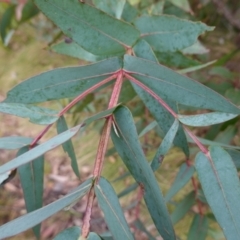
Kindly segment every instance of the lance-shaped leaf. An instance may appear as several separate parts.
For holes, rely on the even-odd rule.
[[[174,225],[184,217],[194,204],[196,201],[195,196],[195,192],[193,191],[190,193],[180,202],[178,204],[171,215],[171,219]]]
[[[79,125],[66,131],[41,144],[27,152],[4,164],[0,167],[0,174],[2,174],[13,169],[18,167],[31,161],[42,155],[46,152],[51,150],[60,145],[72,137],[77,133],[81,126],[82,125]]]
[[[198,214],[195,214],[189,231],[187,240],[197,240],[195,239],[201,240],[205,240],[207,236],[208,228],[208,220],[206,216],[202,216]]]
[[[224,113],[218,112],[211,112],[213,113],[209,113],[194,115],[187,116],[185,115],[178,115],[178,120],[186,125],[198,127],[205,126],[207,126],[224,122],[234,118],[238,116],[237,114]]]
[[[23,165],[18,168],[18,172],[20,177],[21,184],[23,191],[26,208],[26,209],[28,213],[38,209],[42,207],[43,199],[43,195],[44,167],[44,158],[45,157],[41,156],[31,162]],[[37,238],[41,237],[40,236],[40,230],[41,226],[40,224],[32,228],[34,232],[34,233]],[[29,147],[25,146],[19,150],[17,155],[20,156],[20,155],[25,153],[25,152],[29,151]]]
[[[11,137],[6,137],[0,138],[0,149],[6,149],[11,150],[18,149],[30,144],[31,143],[33,139],[28,137],[16,136],[9,136]]]
[[[179,122],[176,118],[173,124],[163,139],[160,146],[157,151],[155,155],[153,161],[152,159],[151,167],[155,172],[157,169],[160,165],[164,157],[170,149],[174,140],[175,137],[178,129],[179,129]]]
[[[121,19],[121,17],[126,1],[127,0],[93,0],[94,5],[101,10],[118,19]]]
[[[172,115],[164,108],[151,96],[142,89],[135,84],[133,82],[132,84],[135,90],[144,103],[150,111],[165,134],[167,133],[174,121],[174,119]],[[142,40],[141,39],[134,47],[134,52],[136,56],[142,58],[147,59],[154,62],[158,64],[157,58],[149,45],[146,41]],[[183,150],[187,157],[189,154],[188,146],[186,137],[184,132],[181,126],[179,126],[174,143],[177,147],[178,146],[183,149]],[[173,101],[166,100],[167,103],[177,112],[177,108],[176,103],[172,102]]]
[[[130,73],[135,78],[142,82],[142,83],[148,87],[163,99],[171,99],[175,101],[184,105],[191,106],[199,108],[208,109],[229,113],[238,114],[240,113],[240,109],[236,106],[231,103],[223,97],[217,93],[201,84],[185,76],[179,74],[159,64],[155,64],[154,62],[150,61],[127,55],[124,55],[124,70]]]
[[[178,173],[171,187],[167,193],[165,197],[165,201],[168,202],[178,191],[184,187],[191,178],[194,173],[195,170],[193,166],[187,166],[187,164],[185,163],[183,163],[180,168]]]
[[[68,140],[62,144],[62,146],[65,152],[67,153],[71,160],[71,165],[73,170],[76,175],[76,176],[80,178],[80,175],[77,161],[76,156],[75,154],[73,145],[71,139]],[[68,130],[68,127],[65,119],[62,115],[57,122],[57,131],[59,135],[61,133]]]
[[[56,0],[47,1],[35,0],[34,1],[41,11],[55,23],[64,33],[89,52],[98,55],[114,55],[125,52],[125,48],[129,48],[135,43],[139,36],[139,31],[137,30],[131,25],[116,19],[93,7],[85,3],[81,3],[75,0],[64,0],[60,1]]]
[[[6,102],[27,103],[31,103],[42,102],[51,100],[64,98],[71,97],[78,95],[101,81],[106,78],[110,76],[121,68],[121,60],[118,58],[111,58],[97,63],[84,66],[75,67],[61,68],[42,73],[27,80],[21,83],[8,92]]]
[[[16,219],[1,226],[0,227],[0,234],[1,238],[5,238],[13,236],[22,232],[35,226],[56,213],[68,206],[79,199],[85,195],[90,188],[92,184],[92,179],[89,179],[83,183],[73,191],[67,195],[56,201],[42,208],[22,216]]]
[[[186,20],[180,19],[174,16],[164,15],[159,16],[143,16],[137,19],[136,19],[134,23],[141,33],[141,37],[145,40],[152,46],[154,50],[162,52],[174,52],[185,48],[194,44],[199,36],[206,31],[210,31],[214,29],[214,27],[210,27],[200,22],[194,22]]]
[[[196,157],[195,164],[196,169],[207,201],[211,208],[219,224],[222,228],[226,238],[230,240],[239,239],[240,237],[240,205],[239,201],[240,197],[240,187],[238,175],[237,171],[231,158],[227,152],[220,147],[214,146],[210,147],[210,153],[211,159],[209,159],[202,153],[198,153]]]
[[[114,238],[114,239],[118,240],[127,239],[134,239],[132,234],[129,228],[123,213],[122,210],[121,206],[118,200],[118,198],[113,188],[109,182],[105,179],[101,178],[99,182],[95,187],[95,192],[97,197],[98,203],[104,214],[104,217],[109,228]]]
[[[139,229],[139,230],[143,232],[147,235],[148,239],[149,240],[155,240],[155,239],[151,234],[146,228],[143,222],[142,222],[138,219],[134,221],[134,226]]]
[[[144,199],[153,220],[158,230],[162,237],[166,240],[175,239],[175,235],[171,221],[166,206],[165,202],[160,189],[149,164],[145,158],[144,154],[139,142],[138,137],[134,123],[130,111],[125,107],[119,107],[114,113],[115,120],[119,135],[118,137],[113,130],[111,136],[115,147],[120,156],[130,172],[137,182],[142,186],[144,193]]]
[[[66,55],[84,60],[90,62],[96,62],[101,60],[105,58],[107,58],[107,56],[100,56],[94,55],[91,53],[82,48],[81,46],[74,42],[67,43],[66,41],[61,41],[63,42],[60,42],[51,46],[50,49],[55,52],[57,53]]]
[[[17,116],[24,118],[29,118],[30,122],[31,122],[44,125],[50,124],[54,122],[58,119],[57,112],[51,109],[49,109],[32,105],[21,104],[17,103],[0,103],[0,112]]]

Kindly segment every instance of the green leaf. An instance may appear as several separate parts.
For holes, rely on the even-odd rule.
[[[93,0],[93,4],[98,8],[104,12],[105,12],[114,17],[118,19],[121,19],[121,17],[126,1],[127,0]]]
[[[143,101],[146,106],[157,121],[159,125],[165,134],[167,133],[170,128],[172,123],[173,123],[174,119],[171,114],[170,114],[151,96],[142,89],[135,84],[133,82],[132,84],[136,92]],[[158,61],[154,53],[149,45],[146,41],[142,40],[135,45],[134,50],[135,55],[141,58],[147,59],[156,63],[158,63]],[[186,137],[180,125],[179,129],[175,139],[174,142],[175,145],[178,146],[183,149],[184,152],[188,157],[189,153]],[[178,110],[176,104],[170,101],[166,100],[166,101],[174,110]],[[157,164],[154,168],[158,166]]]
[[[191,225],[190,229],[188,233],[188,240],[197,240],[195,239],[201,240],[205,240],[207,236],[208,228],[208,220],[206,216],[202,216],[198,214],[195,214],[194,217],[193,221]]]
[[[57,112],[51,109],[30,105],[21,104],[17,103],[0,103],[0,112],[17,116],[24,118],[29,118],[30,122],[43,125],[47,125],[52,123],[58,120]]]
[[[235,104],[238,105],[240,105],[240,93],[239,89],[235,88],[231,88],[227,89],[224,95],[224,96]]]
[[[87,240],[102,240],[102,239],[98,234],[94,232],[90,232],[87,238]]]
[[[240,186],[239,181],[238,174],[231,158],[227,152],[220,147],[212,146],[210,149],[210,153],[211,159],[209,159],[202,153],[198,153],[195,161],[195,165],[199,178],[201,184],[206,198],[219,224],[222,228],[227,239],[231,240],[232,239],[234,240],[240,238],[240,206],[239,202],[240,196]]]
[[[128,55],[124,55],[124,70],[130,73],[134,77],[150,88],[158,95],[165,99],[170,99],[187,106],[191,106],[199,108],[210,109],[223,112],[239,114],[240,109],[215,92],[201,84],[185,76],[183,76],[167,68],[153,62]]]
[[[44,183],[43,185],[44,177],[44,158],[45,157],[41,156],[29,163],[23,165],[18,168],[18,172],[20,177],[20,180],[23,191],[26,208],[26,209],[28,213],[38,209],[42,207],[43,201],[43,195]],[[41,226],[40,224],[34,227],[33,226],[33,230],[35,235],[39,240],[40,236],[40,232]],[[29,147],[25,146],[19,150],[17,156],[19,156],[29,151]]]
[[[147,59],[154,62],[158,63],[158,61],[151,47],[145,40],[141,39],[140,39],[134,47],[133,50],[136,56],[142,58]]]
[[[97,55],[114,55],[125,52],[125,48],[131,47],[139,37],[139,32],[131,25],[116,19],[93,7],[85,3],[80,3],[79,1],[71,0],[64,0],[60,1],[56,0],[47,1],[35,0],[34,1],[41,11],[48,17],[67,35],[87,51]]]
[[[66,131],[41,144],[25,153],[6,163],[0,166],[0,174],[2,174],[12,169],[16,168],[33,160],[42,155],[46,152],[51,150],[60,145],[72,137],[78,132],[81,127],[81,125],[79,125]]]
[[[152,171],[156,171],[160,165],[164,157],[170,149],[171,147],[177,132],[179,128],[179,122],[176,118],[173,124],[167,133],[162,141],[160,146],[157,151],[153,160],[152,159],[151,168],[154,170]]]
[[[26,103],[34,103],[76,96],[82,93],[86,90],[110,76],[114,73],[120,69],[122,64],[120,58],[109,58],[109,59],[93,64],[85,66],[71,67],[65,68],[61,68],[42,73],[27,80],[21,83],[8,92],[5,102]]]
[[[66,41],[61,41],[63,42],[60,42],[51,46],[50,49],[55,52],[57,53],[66,55],[84,60],[90,62],[96,62],[101,60],[108,57],[104,56],[100,56],[94,55],[91,53],[83,49],[81,46],[74,42],[68,43],[64,42]]]
[[[202,64],[192,67],[189,67],[178,71],[178,73],[184,74],[197,71],[198,70],[200,70],[209,66],[215,63],[217,61],[215,60]]]
[[[193,166],[187,166],[186,163],[183,163],[180,168],[178,173],[171,187],[167,193],[165,197],[165,201],[167,202],[172,199],[173,196],[180,190],[184,187],[191,178],[194,173],[195,170]]]
[[[22,23],[30,19],[39,13],[39,11],[35,4],[30,0],[31,1],[29,1],[25,4],[23,9],[22,10],[22,16],[20,22],[21,23]]]
[[[138,10],[131,5],[127,0],[126,2],[123,9],[122,16],[121,16],[123,20],[128,21],[126,22],[131,22],[136,18],[138,14]]]
[[[171,215],[171,219],[174,225],[182,219],[187,213],[195,203],[196,201],[195,197],[195,193],[196,192],[192,191],[180,202],[178,204]]]
[[[81,229],[79,227],[75,226],[74,227],[68,228],[59,233],[57,236],[55,236],[53,240],[65,240],[69,239],[74,240],[78,240],[81,233]]]
[[[226,150],[231,157],[234,163],[236,168],[239,170],[240,168],[240,151],[228,149],[226,149]]]
[[[186,68],[192,66],[196,66],[200,64],[201,63],[184,55],[180,52],[155,52],[156,55],[158,60],[160,63],[169,67],[182,68]]]
[[[0,227],[0,234],[1,238],[11,237],[31,228],[40,223],[49,217],[63,209],[84,196],[88,191],[90,188],[92,184],[92,179],[89,179],[82,184],[67,195],[44,207],[22,216],[5,224],[1,226]]]
[[[0,25],[0,33],[2,40],[4,43],[4,45],[6,41],[5,40],[7,39],[5,39],[7,35],[7,31],[10,26],[11,22],[12,19],[15,13],[15,6],[12,6],[8,8],[4,13],[1,18]]]
[[[214,112],[210,113],[207,113],[195,115],[188,116],[184,115],[178,115],[178,120],[184,124],[189,126],[193,126],[198,127],[207,126],[220,123],[225,122],[238,116],[237,114],[224,113],[218,112]]]
[[[162,237],[166,240],[175,239],[175,235],[171,221],[160,189],[148,162],[146,160],[142,149],[139,142],[138,137],[134,123],[130,112],[127,108],[123,107],[119,107],[114,113],[115,120],[119,135],[118,137],[112,129],[111,136],[115,147],[120,156],[130,172],[137,182],[142,186],[144,193],[144,199],[153,220],[158,230]]]
[[[19,136],[9,136],[11,137],[6,137],[0,138],[0,149],[7,149],[9,150],[18,149],[30,144],[31,143],[33,139],[31,138]]]
[[[71,139],[68,140],[62,144],[62,146],[65,152],[67,153],[71,160],[71,165],[74,172],[79,179],[80,177],[80,175],[77,161],[76,156],[75,154],[73,145]],[[68,130],[68,127],[65,119],[64,116],[61,116],[57,122],[57,131],[59,135],[61,133]]]
[[[127,187],[117,195],[119,199],[120,198],[124,196],[137,189],[138,185],[139,187],[138,183],[134,182],[136,183],[134,183],[131,185]]]
[[[174,52],[185,48],[194,44],[199,36],[206,31],[212,31],[215,27],[210,27],[200,22],[194,22],[186,20],[181,19],[174,16],[164,15],[159,16],[143,16],[138,18],[134,23],[141,33],[141,37],[147,41],[151,45],[155,51],[164,52]]]
[[[205,54],[209,52],[209,48],[208,50],[198,39],[194,44],[180,51],[184,54]]]
[[[140,230],[140,231],[145,233],[147,235],[148,239],[149,240],[155,240],[155,239],[151,234],[146,228],[144,225],[144,223],[138,219],[134,221],[134,226]]]
[[[116,194],[110,183],[105,179],[101,178],[99,182],[95,187],[95,191],[98,201],[98,203],[100,207],[104,213],[104,217],[109,228],[114,238],[114,239],[118,240],[127,239],[134,239],[130,230],[127,223],[123,213]]]
[[[192,11],[188,0],[169,0],[172,4],[187,12],[191,13]]]

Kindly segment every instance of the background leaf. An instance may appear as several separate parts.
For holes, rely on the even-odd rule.
[[[53,240],[64,240],[69,239],[74,240],[78,240],[81,233],[81,229],[79,227],[75,226],[74,227],[68,228],[59,233],[57,236],[55,236]]]
[[[165,197],[165,201],[168,202],[178,191],[184,187],[191,178],[193,175],[195,170],[193,166],[187,166],[187,164],[185,163],[183,163],[180,168],[178,173],[171,187],[167,193]]]
[[[97,55],[116,55],[125,52],[125,47],[131,47],[135,43],[139,36],[139,32],[132,26],[124,22],[118,20],[91,6],[85,3],[80,3],[79,1],[69,0],[61,0],[63,1],[54,0],[50,1],[34,0],[34,1],[41,11],[48,17],[67,35],[87,51]]]
[[[13,236],[26,230],[33,227],[54,214],[68,206],[85,195],[90,188],[92,184],[92,179],[89,179],[83,183],[78,187],[73,190],[72,192],[67,195],[44,207],[22,216],[5,224],[1,226],[0,227],[0,232],[1,238],[4,238]]]
[[[21,83],[8,92],[5,102],[28,103],[32,103],[41,102],[69,97],[73,97],[78,95],[102,80],[108,77],[114,73],[121,68],[121,60],[118,58],[111,58],[97,63],[84,66],[76,67],[61,68],[42,73],[27,80]]]
[[[78,178],[80,178],[79,167],[78,169],[78,164],[75,153],[73,145],[71,139],[68,140],[62,144],[62,146],[65,152],[67,153],[71,160],[71,165],[74,172]],[[61,116],[57,122],[57,131],[59,135],[61,133],[68,130],[68,127],[65,119],[64,116]]]
[[[43,185],[44,177],[44,158],[45,157],[41,156],[31,162],[21,166],[18,168],[18,172],[20,177],[20,180],[23,191],[26,208],[26,209],[28,213],[38,209],[42,207],[43,201],[43,195],[44,183]],[[40,224],[32,228],[34,232],[34,233],[37,238],[40,238],[40,232],[41,226]],[[25,146],[19,150],[17,156],[19,156],[24,153],[28,151],[29,151],[29,147]]]
[[[208,226],[208,220],[206,216],[202,216],[198,214],[195,214],[194,217],[193,221],[188,234],[188,240],[194,240],[196,239],[201,240],[205,240],[207,236]]]
[[[210,31],[214,29],[213,27],[210,27],[200,22],[194,22],[186,20],[181,19],[174,16],[164,15],[159,16],[143,16],[136,19],[134,23],[141,33],[141,37],[144,39],[152,46],[154,50],[162,52],[174,52],[185,48],[192,45],[196,42],[198,36],[206,31]]]
[[[114,238],[114,239],[118,240],[127,239],[134,239],[130,230],[127,223],[118,200],[118,198],[114,190],[110,184],[106,179],[102,178],[101,178],[98,183],[95,187],[95,191],[98,201],[98,203],[100,207],[104,213],[104,217],[109,228]]]
[[[196,169],[207,201],[211,208],[219,224],[222,228],[227,239],[235,239],[240,237],[240,206],[239,202],[240,196],[240,187],[238,175],[235,167],[233,163],[231,158],[227,152],[220,147],[212,146],[210,148],[210,152],[211,160],[206,157],[203,153],[198,153],[196,157],[195,164]]]
[[[50,124],[58,120],[57,112],[51,109],[30,105],[15,103],[0,103],[0,112],[17,116],[24,118],[29,118],[30,122],[45,125]]]
[[[143,188],[144,194],[144,199],[153,220],[158,230],[162,237],[166,240],[175,239],[175,234],[173,228],[163,197],[150,166],[146,160],[139,142],[138,137],[134,123],[131,114],[127,108],[123,107],[119,107],[114,113],[115,120],[120,137],[116,136],[115,132],[112,130],[111,136],[115,147],[120,156],[130,172],[135,179],[138,184]]]

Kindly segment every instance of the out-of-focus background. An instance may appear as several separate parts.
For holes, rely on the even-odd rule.
[[[211,26],[216,26],[215,30],[200,37],[199,42],[194,49],[186,50],[185,58],[177,52],[174,56],[158,56],[160,62],[176,70],[215,60],[218,62],[204,69],[188,74],[188,75],[214,89],[237,105],[240,105],[240,0],[189,0],[190,9],[182,4],[188,1],[176,0],[167,1],[135,0],[130,2],[142,12],[154,13],[156,9],[166,14],[170,14],[195,21],[199,20]],[[0,43],[0,101],[4,100],[8,91],[15,85],[36,74],[59,67],[87,64],[85,61],[55,53],[50,48],[53,42],[65,38],[57,27],[35,8],[31,4],[26,8],[28,1],[20,0],[16,1],[0,0],[0,21],[2,41]],[[45,205],[57,199],[67,193],[80,183],[72,171],[69,158],[60,146],[45,155],[44,200]],[[89,127],[83,135],[74,137],[73,141],[81,174],[82,180],[90,176],[94,161],[100,132],[103,122],[99,121]],[[18,175],[14,179],[0,188],[0,221],[1,225],[25,213],[25,207]],[[76,225],[81,226],[82,218],[85,210],[86,198],[84,198],[69,210],[60,212],[44,222],[42,226],[42,239],[51,239],[60,231],[70,226]],[[105,88],[91,95],[66,115],[69,127],[81,122],[86,117],[106,108],[110,92]],[[40,132],[43,126],[32,124],[28,120],[9,115],[0,114],[0,137],[16,135],[34,137]],[[210,129],[206,128],[197,129],[195,133],[210,140],[217,139],[222,143],[240,145],[239,132],[239,120],[228,121],[225,125],[218,125]],[[184,161],[184,156],[178,148],[172,148],[156,176],[164,194],[169,189],[178,169],[177,167]],[[111,181],[127,173],[125,168],[116,154],[111,155],[109,150],[104,166],[103,175]],[[148,123],[152,121],[152,117],[147,113],[139,99],[135,97],[127,104],[134,113],[137,127],[141,129]],[[161,140],[155,131],[150,131],[148,135],[141,139],[147,158],[152,159]],[[137,198],[137,190],[121,198],[121,203],[125,210],[127,220],[131,224],[135,219],[136,213],[133,207]],[[92,231],[103,232],[107,230],[101,212],[95,203],[93,214]],[[176,230],[181,239],[185,239],[191,219],[191,213],[176,225]],[[133,182],[129,176],[119,181],[114,182],[115,191],[119,193]],[[141,203],[140,213],[141,219],[148,227],[149,231],[154,231],[151,221],[144,207],[144,203]],[[1,164],[15,157],[16,151],[0,150],[0,160]],[[67,104],[69,100],[64,100],[45,103],[41,105],[59,110]],[[224,239],[216,224],[212,224],[212,233],[208,239]],[[35,239],[30,229],[24,233],[9,239]],[[190,182],[178,196],[174,200],[178,200],[192,187]],[[43,139],[43,141],[57,134],[54,126]],[[138,239],[148,239],[140,230]],[[111,142],[108,147],[111,151]]]

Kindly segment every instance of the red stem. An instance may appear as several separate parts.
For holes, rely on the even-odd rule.
[[[98,182],[103,166],[104,159],[106,152],[110,134],[113,118],[112,114],[111,116],[108,116],[103,128],[103,132],[102,132],[98,147],[97,153],[94,166],[93,174],[94,184]],[[93,203],[95,196],[94,189],[92,189],[89,193],[87,205],[86,212],[83,222],[82,231],[82,237],[87,238],[87,237],[89,233],[91,216]],[[108,109],[109,109],[117,105],[123,81],[123,73],[124,72],[120,71],[117,74],[117,79],[113,89],[111,97],[109,102]]]

